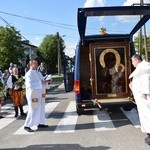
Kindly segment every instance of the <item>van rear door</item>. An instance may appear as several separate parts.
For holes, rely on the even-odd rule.
[[[126,58],[130,58],[130,48],[129,41],[128,41],[124,39],[122,42],[115,42],[111,40],[108,40],[104,42],[100,42],[92,44],[90,44],[90,53],[91,73],[91,77],[90,81],[91,81],[92,94],[92,98],[95,99],[107,99],[105,100],[111,99],[118,98],[125,98],[130,96],[130,91],[128,86],[129,84],[128,76],[131,71],[131,62]]]

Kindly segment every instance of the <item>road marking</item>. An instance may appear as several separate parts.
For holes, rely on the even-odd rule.
[[[60,102],[54,102],[46,104],[45,109],[45,116],[47,119],[49,115],[50,115]],[[24,126],[23,126],[17,130],[14,134],[15,135],[19,135],[30,134],[34,134],[34,132],[26,132],[28,131],[24,130]],[[36,127],[31,128],[36,130],[38,128]]]
[[[0,129],[2,129],[17,119],[19,116],[16,118],[14,117],[15,113],[14,110],[10,115],[6,115],[5,118],[1,119],[0,120]],[[13,104],[7,104],[3,106],[2,109],[3,110],[7,110],[13,107]],[[27,107],[29,106],[24,106],[23,109],[24,107],[24,112],[27,112]],[[4,112],[6,111],[1,111]]]
[[[45,107],[45,116],[47,119],[49,115],[50,115],[60,102],[50,102],[52,103],[48,103]]]
[[[54,132],[55,133],[68,133],[75,132],[75,128],[78,116],[76,112],[75,105],[75,101],[71,101],[68,106],[63,117],[59,122],[57,127]]]
[[[15,135],[28,135],[29,134],[30,135],[35,133],[33,132],[29,132],[25,130],[24,131],[24,126],[23,126],[17,130],[14,134]]]
[[[115,126],[114,126],[113,122],[110,117],[105,110],[101,111],[94,111],[93,113],[93,117],[94,121],[95,131],[103,131],[112,130],[116,130]]]
[[[6,116],[5,118],[1,119],[0,120],[0,129],[2,129],[8,125],[15,120],[17,119],[15,118],[14,117],[14,113],[11,114]]]
[[[64,83],[63,83],[59,85],[58,88],[55,89],[54,92],[57,92],[61,90],[65,91],[64,88]]]
[[[124,111],[123,108],[120,108],[122,111],[133,125],[135,128],[140,128],[140,123],[138,114],[136,109],[134,108],[130,111]]]
[[[12,108],[13,106],[13,104],[6,104],[2,106],[2,110],[7,110]]]

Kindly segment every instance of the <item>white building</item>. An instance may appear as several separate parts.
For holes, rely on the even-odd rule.
[[[30,44],[31,43],[27,40],[25,41],[23,41],[21,42],[23,47],[24,47],[24,52],[26,56],[26,57],[21,60],[21,63],[25,68],[26,64],[27,59],[32,59],[37,57],[37,53],[38,47],[34,45]]]

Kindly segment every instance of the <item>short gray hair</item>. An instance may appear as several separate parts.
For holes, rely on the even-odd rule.
[[[135,54],[131,57],[134,59],[138,59],[136,60],[142,61],[142,59],[141,55],[137,54]]]

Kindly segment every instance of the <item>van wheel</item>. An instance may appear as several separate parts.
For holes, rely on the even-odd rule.
[[[132,109],[132,107],[130,106],[124,106],[123,109],[125,111],[131,111]]]

